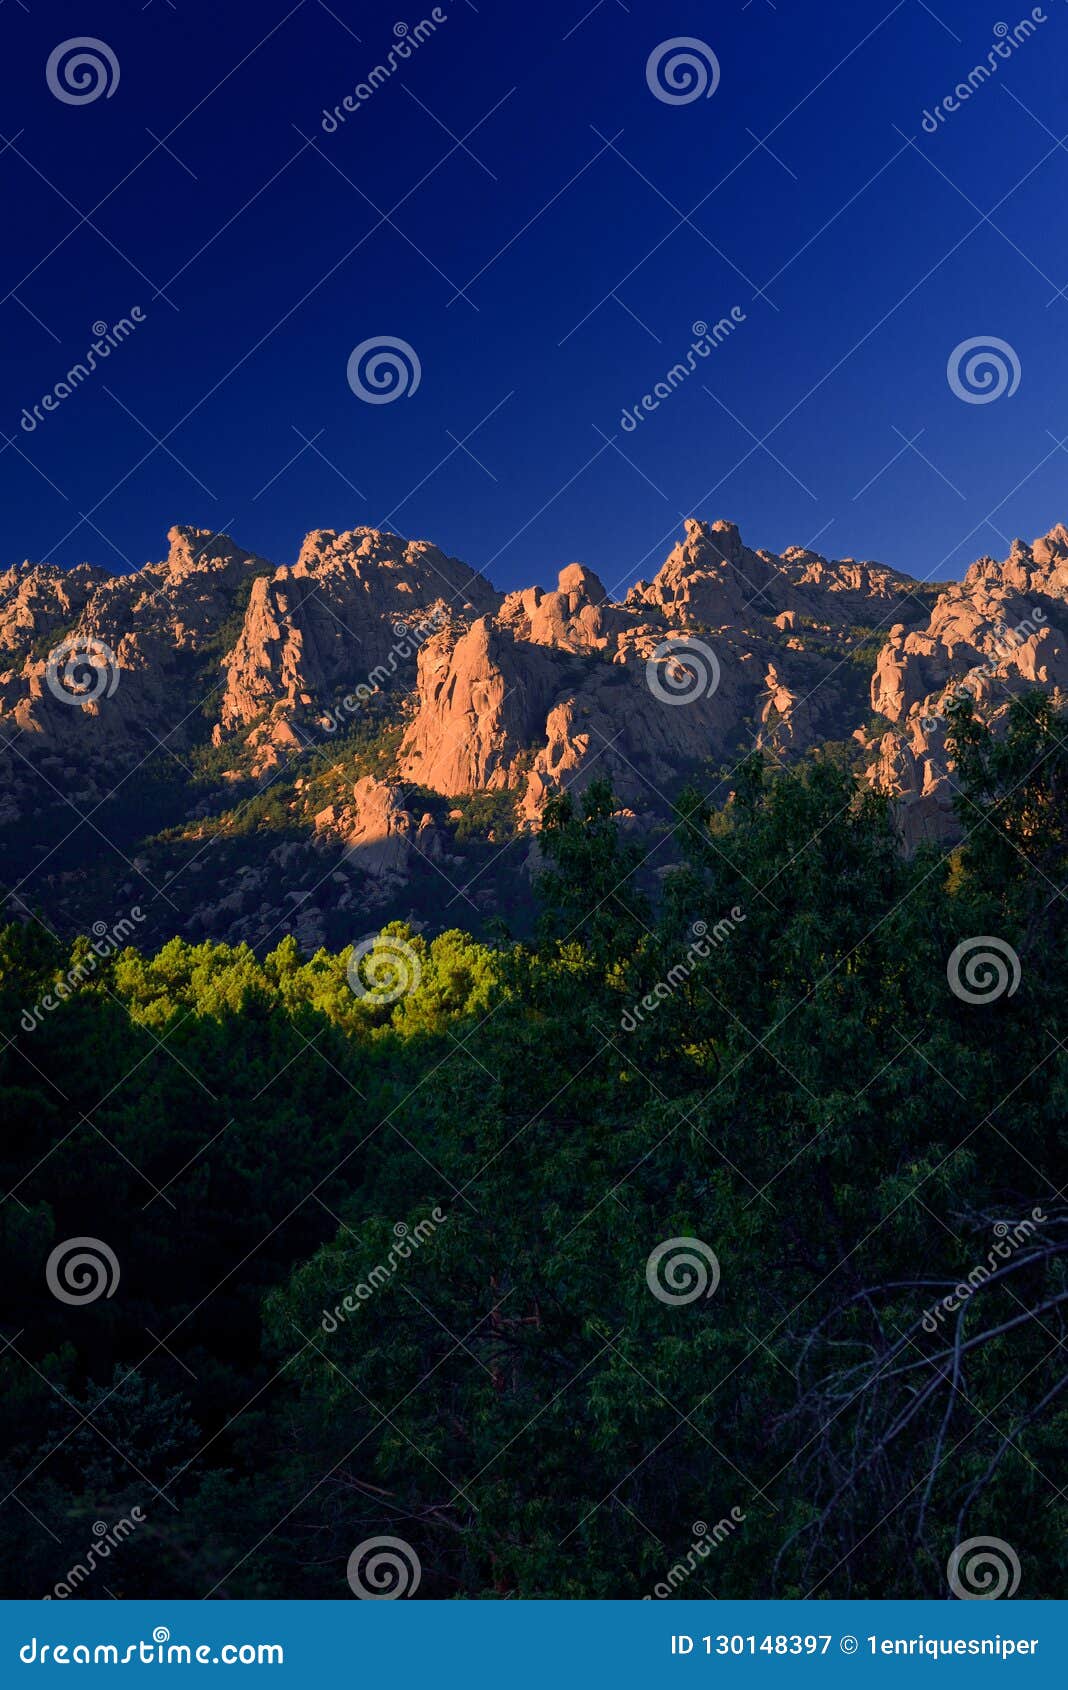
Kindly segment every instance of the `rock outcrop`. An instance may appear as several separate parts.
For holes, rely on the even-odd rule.
[[[1061,525],[1031,545],[1015,539],[1004,563],[985,556],[972,565],[961,584],[948,584],[940,594],[925,625],[907,629],[900,622],[891,627],[872,680],[872,706],[892,727],[880,741],[867,778],[898,795],[906,841],[952,838],[955,829],[952,772],[946,749],[946,708],[956,697],[972,697],[986,719],[996,723],[1005,713],[1013,697],[1036,686],[1059,697],[1068,691],[1068,534]]]
[[[160,928],[266,943],[273,932],[297,927],[311,943],[373,910],[439,919],[442,887],[467,884],[472,853],[495,863],[511,830],[532,835],[519,849],[529,864],[547,798],[604,775],[636,828],[659,825],[684,780],[709,779],[757,745],[784,759],[834,740],[867,780],[897,794],[904,842],[953,836],[953,771],[946,752],[946,703],[966,691],[995,722],[1025,687],[1068,694],[1068,529],[1013,546],[1004,562],[981,557],[959,583],[921,583],[876,562],[827,559],[809,549],[753,550],[732,523],[690,520],[657,574],[620,594],[580,562],[560,569],[555,586],[501,594],[480,574],[431,545],[369,528],[312,531],[293,562],[277,565],[206,529],[173,527],[165,559],[118,577],[94,565],[26,564],[0,574],[0,827],[19,900],[84,923],[93,899],[150,903]],[[493,907],[493,876],[478,885],[479,910]]]

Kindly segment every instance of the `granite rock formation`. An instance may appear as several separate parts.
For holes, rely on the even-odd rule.
[[[1068,692],[1068,530],[1061,526],[1029,545],[1015,541],[1007,559],[979,558],[960,583],[923,583],[875,562],[827,559],[808,549],[752,550],[732,523],[691,521],[654,577],[618,594],[582,563],[567,564],[553,586],[500,594],[485,577],[430,544],[367,528],[312,531],[292,564],[275,565],[216,533],[173,527],[167,557],[128,574],[28,563],[0,574],[0,818],[11,906],[69,929],[138,903],[156,935],[215,936],[264,945],[292,929],[310,946],[399,913],[428,924],[461,925],[500,911],[524,876],[500,877],[533,857],[545,800],[605,776],[632,824],[655,836],[684,780],[708,782],[756,745],[784,760],[833,741],[867,781],[897,795],[903,846],[953,836],[953,768],[946,751],[946,704],[966,691],[995,723],[1022,689]]]

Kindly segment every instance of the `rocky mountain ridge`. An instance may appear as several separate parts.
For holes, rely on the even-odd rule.
[[[656,575],[614,598],[594,572],[575,562],[560,570],[555,588],[499,593],[485,577],[430,544],[367,528],[311,531],[293,564],[275,565],[216,533],[175,526],[166,558],[129,574],[28,563],[0,574],[0,870],[15,909],[38,909],[49,925],[87,927],[128,903],[144,910],[154,936],[215,936],[267,946],[292,929],[304,945],[343,941],[398,913],[437,926],[471,926],[494,914],[515,915],[537,859],[537,833],[547,797],[607,777],[629,825],[649,835],[651,861],[673,798],[688,779],[713,790],[719,774],[755,746],[784,761],[831,742],[867,780],[897,794],[904,843],[952,837],[953,770],[945,751],[945,702],[963,688],[995,720],[1024,688],[1068,689],[1068,530],[1060,525],[1030,545],[1015,541],[1006,560],[978,559],[961,583],[922,583],[878,563],[749,548],[733,523],[692,520]]]

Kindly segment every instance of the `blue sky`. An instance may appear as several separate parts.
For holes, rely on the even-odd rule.
[[[449,3],[423,43],[331,134],[321,122],[432,8],[288,0],[227,7],[196,0],[85,4],[8,0],[1,10],[3,261],[2,563],[33,557],[125,568],[162,555],[166,527],[180,520],[223,531],[278,562],[291,561],[308,528],[387,524],[483,567],[501,587],[552,581],[561,564],[581,559],[613,587],[655,572],[688,514],[737,520],[749,543],[876,558],[921,575],[947,577],[1068,515],[1066,367],[1068,288],[1068,4],[1046,0],[1041,22],[931,135],[921,121],[1032,8],[992,11],[967,0],[747,0],[631,0]],[[386,405],[362,402],[345,376],[353,347],[385,336],[406,341],[420,362],[418,388]],[[54,47],[87,34],[106,44],[119,68],[110,93],[75,105],[54,97],[45,74]],[[646,63],[660,44],[686,37],[705,43],[720,67],[713,95],[669,104],[650,90]],[[1020,384],[989,403],[964,402],[947,380],[947,359],[964,341],[994,336],[1012,349]],[[630,433],[619,420],[692,346],[694,322],[716,322],[735,308],[745,321]],[[89,349],[95,323],[115,323],[138,305],[145,321],[30,433],[19,422]]]

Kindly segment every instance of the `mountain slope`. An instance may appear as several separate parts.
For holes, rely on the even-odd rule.
[[[657,833],[686,780],[727,796],[717,777],[755,745],[783,760],[836,741],[868,780],[898,793],[905,843],[951,835],[953,779],[945,754],[945,701],[963,687],[995,718],[1029,684],[1058,693],[1068,679],[1068,532],[1061,526],[1028,547],[1017,540],[1006,562],[979,559],[962,582],[931,587],[881,565],[790,548],[780,556],[746,546],[733,523],[691,521],[656,575],[615,599],[591,570],[571,563],[553,588],[499,594],[483,576],[429,544],[370,529],[310,532],[294,564],[277,566],[220,536],[184,526],[170,530],[167,559],[120,577],[96,568],[27,564],[0,575],[0,834],[13,907],[39,910],[50,926],[91,928],[137,905],[143,938],[214,936],[266,946],[291,929],[305,946],[342,943],[398,913],[433,926],[475,926],[498,912],[521,919],[542,809],[549,795],[607,778],[658,867]]]

